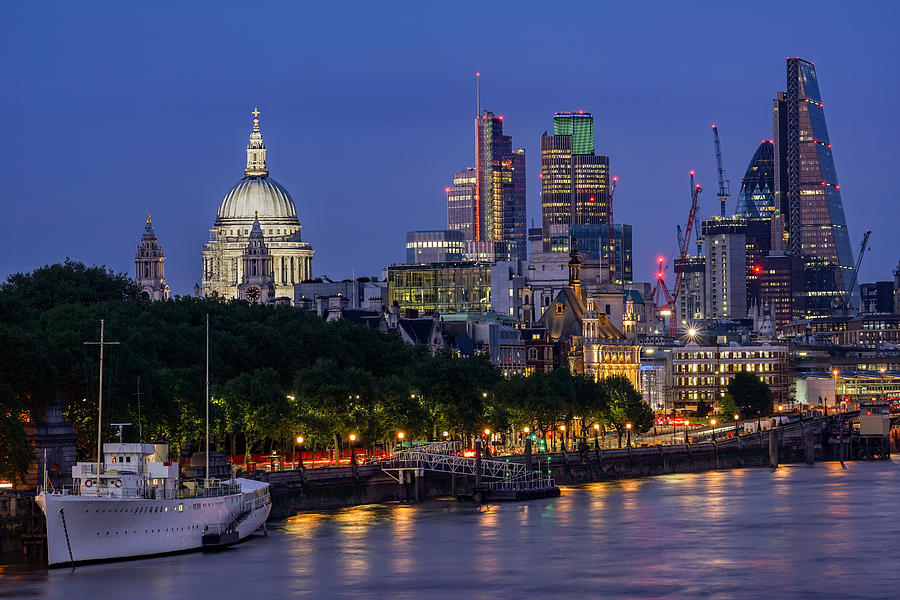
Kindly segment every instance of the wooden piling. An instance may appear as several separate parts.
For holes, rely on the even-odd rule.
[[[769,432],[769,458],[770,466],[777,468],[779,463],[779,447],[776,435],[775,434],[775,430],[771,429]]]

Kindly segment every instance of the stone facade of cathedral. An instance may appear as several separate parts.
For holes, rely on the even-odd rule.
[[[259,111],[255,109],[252,131],[247,149],[247,163],[244,177],[227,192],[218,209],[208,242],[202,248],[202,295],[229,298],[241,298],[257,302],[280,300],[294,302],[294,284],[312,279],[312,244],[301,239],[301,225],[293,199],[286,189],[270,177],[266,162],[266,150],[259,126]],[[260,250],[265,250],[269,271],[265,281],[255,281],[262,276],[258,273],[246,273],[246,269],[260,264],[259,255]]]

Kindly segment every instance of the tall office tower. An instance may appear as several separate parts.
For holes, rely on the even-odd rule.
[[[489,244],[493,245],[494,261],[526,260],[526,200],[525,149],[512,149],[511,137],[503,134],[503,118],[485,110],[476,119],[476,199],[474,220],[474,241],[480,253]]]
[[[607,224],[609,205],[609,157],[594,155],[593,130],[593,119],[590,113],[579,112],[575,113],[557,113],[554,117],[554,135],[544,134],[541,139],[541,181],[542,231],[544,251],[551,252],[551,238],[567,235],[569,225],[594,225]]]
[[[772,249],[771,236],[771,224],[769,218],[743,218],[746,224],[745,235],[746,276],[747,306],[755,308],[761,316],[763,305],[761,298],[761,281],[763,277],[763,259],[769,255]]]
[[[562,252],[569,253],[571,241],[575,239],[580,257],[591,262],[601,264],[608,264],[609,247],[608,224],[600,225],[570,225],[565,235],[551,236],[550,252]],[[618,283],[627,284],[632,283],[633,273],[632,244],[633,229],[631,224],[615,224],[613,229],[615,248],[614,256],[617,279]]]
[[[680,287],[676,292],[676,302],[678,323],[683,326],[705,318],[706,302],[706,277],[705,268],[706,260],[704,256],[687,256],[683,259],[676,257],[674,267],[676,273],[683,272]]]
[[[738,197],[736,214],[751,217],[769,217],[771,213],[776,207],[775,202],[774,145],[771,140],[763,140],[754,154],[744,176]]]
[[[829,315],[833,305],[844,293],[848,282],[844,277],[854,265],[842,202],[814,64],[798,58],[787,58],[787,91],[779,93],[773,106],[775,183],[775,203],[785,218],[789,252],[803,260],[804,286],[798,312],[801,316],[820,317]]]
[[[745,218],[710,219],[702,223],[702,231],[705,242],[705,265],[706,299],[705,313],[706,318],[744,319],[747,314],[747,258],[746,251],[747,227]]]
[[[475,169],[470,167],[464,170],[455,172],[453,177],[452,186],[444,189],[447,194],[447,214],[448,230],[462,232],[466,243],[475,240],[476,189],[477,181]]]

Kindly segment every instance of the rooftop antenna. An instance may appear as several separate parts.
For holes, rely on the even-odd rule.
[[[476,119],[480,116],[481,111],[480,106],[480,72],[476,72],[475,84],[476,106]]]

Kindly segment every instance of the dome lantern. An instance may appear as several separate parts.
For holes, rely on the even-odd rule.
[[[268,175],[268,170],[266,166],[266,149],[259,126],[259,114],[261,114],[258,108],[254,108],[253,115],[253,127],[247,149],[247,165],[245,171],[245,176],[264,176]]]

